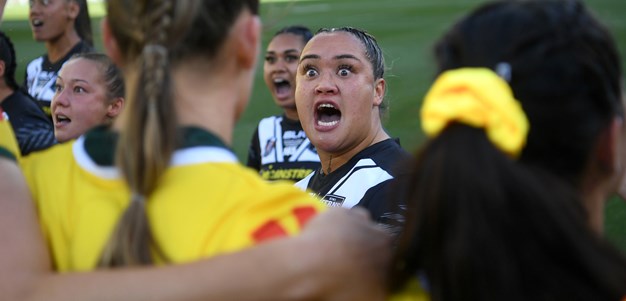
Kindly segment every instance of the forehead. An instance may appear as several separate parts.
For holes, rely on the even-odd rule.
[[[319,33],[310,40],[303,51],[303,55],[308,54],[313,54],[318,55],[322,58],[333,57],[341,55],[349,54],[359,58],[364,59],[366,55],[365,48],[359,39],[351,34],[352,33],[338,31],[340,32],[329,32]]]
[[[74,80],[97,81],[101,79],[101,69],[98,63],[94,61],[83,58],[76,58],[68,61],[64,64],[58,74],[66,81],[70,80]]]
[[[289,33],[284,33],[274,37],[270,42],[268,46],[268,51],[273,51],[277,49],[296,49],[301,50],[304,46],[304,42],[302,37],[298,35]]]

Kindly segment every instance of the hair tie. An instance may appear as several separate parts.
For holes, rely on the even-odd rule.
[[[519,103],[514,97],[510,86],[492,70],[485,68],[462,68],[441,73],[427,94],[421,109],[422,126],[425,133],[429,136],[437,136],[449,123],[454,121],[478,128],[484,128],[490,141],[500,149],[513,157],[517,157],[525,144],[529,127],[528,120]]]

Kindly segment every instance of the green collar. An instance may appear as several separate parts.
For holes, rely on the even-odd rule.
[[[119,134],[113,131],[107,126],[99,126],[86,133],[84,137],[84,149],[89,156],[97,165],[104,166],[113,166],[116,146],[119,138]],[[180,128],[178,137],[181,138],[176,149],[177,150],[201,146],[211,146],[225,149],[232,153],[234,152],[218,137],[214,134],[201,128],[188,126]]]

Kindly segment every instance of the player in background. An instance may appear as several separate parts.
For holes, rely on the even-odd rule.
[[[267,47],[263,69],[265,82],[276,104],[283,109],[283,114],[264,118],[259,123],[253,135],[248,155],[247,165],[260,172],[261,177],[267,180],[289,180],[297,182],[315,170],[320,166],[319,157],[314,147],[310,142],[300,123],[295,102],[295,80],[300,54],[305,45],[313,35],[307,27],[296,25],[285,27],[276,32]]]

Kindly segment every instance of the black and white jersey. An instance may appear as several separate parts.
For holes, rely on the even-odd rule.
[[[31,152],[48,148],[56,143],[53,127],[51,122],[43,112],[37,105],[33,99],[18,90],[10,95],[2,102],[1,106],[15,133],[20,149],[22,155],[26,155]]]
[[[55,84],[58,73],[64,63],[73,55],[77,53],[90,52],[95,50],[83,41],[79,41],[63,58],[54,63],[50,61],[47,54],[41,56],[33,60],[28,64],[26,69],[24,86],[30,96],[34,98],[45,114],[49,117],[51,116],[50,105],[55,92]]]
[[[320,197],[327,206],[351,208],[355,206],[362,206],[369,211],[373,219],[379,223],[387,225],[394,224],[402,219],[396,200],[390,200],[390,189],[394,182],[393,179],[404,173],[406,169],[400,169],[399,163],[409,159],[410,155],[393,139],[388,139],[368,147],[357,154],[346,163],[326,176],[319,169],[295,184],[302,189],[309,189]]]
[[[316,150],[307,137],[299,121],[289,119],[283,116],[271,116],[261,120],[253,136],[248,156],[247,166],[251,167],[260,172],[261,177],[267,180],[286,180],[297,181],[303,178],[315,170],[320,167],[319,158]]]

